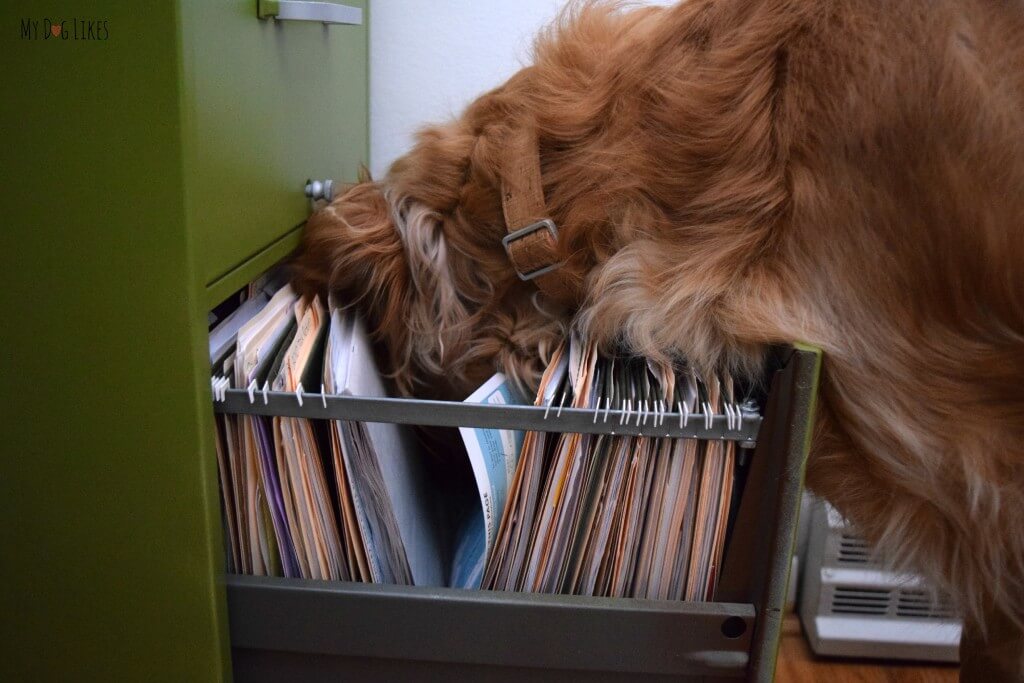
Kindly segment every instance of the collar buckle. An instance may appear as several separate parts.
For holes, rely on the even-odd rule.
[[[519,241],[543,230],[547,231],[552,239],[552,244],[557,245],[558,241],[558,230],[555,222],[548,217],[530,224],[522,228],[509,233],[502,238],[502,243],[508,255],[514,266],[519,279],[523,281],[529,281],[553,271],[563,265],[565,261],[560,261],[541,266],[526,272],[520,270],[514,251],[519,245]]]

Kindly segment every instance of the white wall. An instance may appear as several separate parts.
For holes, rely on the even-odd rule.
[[[381,176],[393,160],[410,148],[413,133],[424,124],[443,120],[456,115],[478,95],[500,84],[528,62],[534,34],[555,17],[566,0],[371,0],[370,21],[370,166],[375,178]],[[651,4],[669,4],[672,0],[646,0]]]
[[[456,116],[476,96],[500,84],[529,60],[532,38],[539,28],[555,17],[565,0],[371,0],[370,23],[370,164],[374,177],[380,177],[393,160],[406,151],[412,142],[412,135],[421,125]]]

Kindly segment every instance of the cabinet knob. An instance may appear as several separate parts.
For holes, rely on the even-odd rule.
[[[331,178],[324,180],[307,180],[304,189],[306,196],[312,200],[321,200],[331,201],[334,194],[334,182]]]

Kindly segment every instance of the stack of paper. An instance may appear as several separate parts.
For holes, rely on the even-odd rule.
[[[232,567],[241,572],[260,575],[281,573],[281,547],[288,549],[283,522],[276,514],[277,507],[267,495],[278,488],[268,481],[269,475],[265,462],[268,456],[267,444],[272,440],[268,419],[254,416],[217,416],[217,451],[222,484],[222,495],[231,547]],[[266,378],[271,363],[295,324],[293,308],[297,298],[289,286],[284,286],[265,305],[259,297],[250,300],[259,303],[241,306],[236,313],[247,320],[232,334],[223,330],[233,327],[236,319],[229,316],[211,334],[211,356],[221,350],[226,354],[215,372],[214,383],[221,382],[233,387],[255,390]],[[290,568],[286,561],[285,570]]]
[[[278,536],[283,561],[295,562],[291,569],[285,566],[285,576],[296,569],[302,578],[340,580],[349,578],[348,567],[344,557],[333,503],[324,469],[320,443],[321,437],[312,421],[300,418],[274,417],[273,421],[276,462],[267,457],[267,484],[280,486],[280,498],[274,490],[270,498],[281,501],[280,509],[275,511],[275,521],[281,515],[286,522],[285,534]],[[303,380],[317,386],[319,381],[322,341],[328,327],[326,313],[317,298],[311,304],[297,302],[295,308],[297,323],[294,335],[275,363],[271,373],[274,378],[272,388],[276,391],[295,392],[304,388]],[[276,472],[271,466],[276,463]]]
[[[659,416],[672,410],[700,420],[733,401],[731,381],[640,359],[601,356],[594,345],[573,337],[554,351],[533,403],[555,414],[567,407],[594,411],[594,420],[644,421],[651,436],[566,434],[468,428],[460,429],[476,484],[475,491],[446,491],[433,484],[409,427],[386,423],[313,420],[284,416],[218,415],[216,447],[230,572],[299,578],[676,600],[712,600],[724,548],[734,477],[734,443],[655,437]],[[300,394],[305,391],[373,398],[387,396],[361,318],[332,304],[299,299],[289,286],[274,286],[271,279],[250,289],[234,311],[225,303],[209,338],[214,393],[229,387],[247,390],[253,402],[269,391]],[[500,373],[480,387],[466,402],[507,405],[523,402]],[[439,528],[440,508],[451,501],[470,501],[451,530]]]
[[[550,444],[557,439],[555,435],[543,432],[528,432],[523,440],[520,457],[510,486],[497,537],[490,551],[483,579],[483,587],[511,590],[520,590],[523,586],[517,579],[521,575],[532,528],[532,522],[536,514],[539,491],[548,459],[547,455]],[[551,362],[542,377],[535,405],[552,405],[557,390],[562,386],[568,366],[568,355],[564,344],[556,350]]]
[[[732,443],[638,436],[527,433],[499,528],[488,558],[482,584],[487,589],[678,600],[711,599],[722,555],[733,487],[734,447]],[[676,373],[674,369],[641,359],[601,358],[594,345],[575,339],[558,351],[542,379],[535,403],[556,411],[561,405],[595,411],[598,419],[613,408],[632,412],[632,419],[648,420],[654,433],[655,413],[677,410],[694,415],[722,410],[722,384],[731,400],[731,382],[717,378],[702,381],[691,371]]]
[[[336,580],[443,586],[444,549],[436,522],[438,499],[428,487],[424,466],[408,428],[393,424],[328,422],[280,416],[218,415],[216,443],[226,535],[230,544],[229,571],[248,574]],[[210,355],[223,354],[214,364],[213,390],[229,387],[247,389],[254,401],[265,391],[296,392],[308,390],[369,397],[385,397],[384,386],[373,359],[370,344],[360,319],[336,309],[329,315],[318,300],[302,301],[286,285],[268,299],[257,292],[211,331]]]
[[[331,428],[331,448],[343,526],[346,531],[346,553],[356,579],[381,583],[443,586],[443,546],[436,519],[439,499],[429,487],[423,460],[417,450],[409,428],[397,424],[333,421]],[[365,397],[383,397],[387,395],[374,361],[371,347],[361,319],[335,308],[332,317],[324,364],[324,387],[329,393]]]

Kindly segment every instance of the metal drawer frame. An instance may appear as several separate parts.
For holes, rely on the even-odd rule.
[[[324,582],[230,575],[226,580],[233,659],[236,679],[369,680],[524,680],[698,680],[718,677],[768,681],[773,678],[820,368],[820,350],[799,346],[779,350],[779,370],[773,374],[764,420],[752,420],[731,435],[723,422],[705,425],[702,418],[675,435],[758,441],[734,520],[715,602],[693,603]],[[295,394],[256,394],[251,401],[246,391],[233,391],[215,406],[218,411],[445,425],[460,425],[568,431],[627,431],[613,419],[606,424],[588,411],[565,411],[543,418],[543,408],[493,408],[401,399],[366,399],[305,393],[301,405]],[[666,418],[670,433],[681,429]]]

